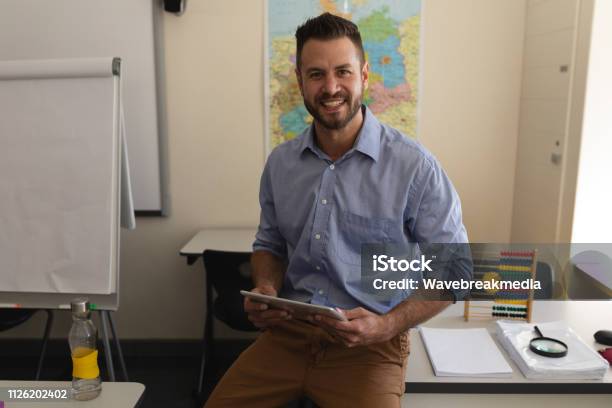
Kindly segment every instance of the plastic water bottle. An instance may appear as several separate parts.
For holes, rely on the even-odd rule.
[[[76,298],[71,303],[71,307],[73,322],[69,334],[69,342],[73,364],[72,395],[74,399],[83,401],[96,398],[101,393],[101,382],[97,358],[98,358],[97,343],[97,331],[90,318],[90,306],[87,298]]]

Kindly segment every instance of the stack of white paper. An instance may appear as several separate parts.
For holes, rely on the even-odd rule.
[[[605,375],[609,364],[594,350],[585,344],[576,333],[563,322],[537,323],[538,327],[544,336],[562,341],[568,346],[568,352],[566,356],[559,358],[554,358],[537,355],[529,349],[529,342],[537,336],[534,329],[535,324],[506,321],[496,321],[498,340],[526,377],[532,379],[571,379],[575,380],[602,379]]]
[[[423,341],[436,376],[500,377],[508,377],[512,375],[512,369],[503,356],[486,329],[482,328],[470,329],[446,329],[421,327],[420,331]]]

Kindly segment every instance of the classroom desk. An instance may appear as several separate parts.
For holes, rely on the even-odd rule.
[[[188,265],[193,265],[202,255],[205,250],[233,251],[242,252],[251,252],[256,231],[256,227],[245,227],[243,228],[207,228],[201,230],[184,245],[179,254],[186,257]],[[206,364],[206,356],[204,340],[207,332],[212,333],[213,317],[211,313],[212,303],[212,290],[205,277],[204,290],[207,295],[205,305],[204,316],[205,316],[202,353],[197,386],[197,394],[202,395],[204,377]]]
[[[463,377],[435,377],[419,334],[414,328],[411,332],[411,350],[406,377],[406,393],[425,395],[429,393],[442,394],[515,394],[519,393],[538,394],[612,394],[612,369],[609,369],[604,381],[557,381],[528,380],[502,350],[514,372],[512,378],[494,378],[490,379]],[[543,321],[566,320],[583,340],[597,349],[606,347],[594,343],[593,332],[602,329],[612,329],[612,301],[535,301],[533,322]],[[250,228],[213,228],[200,230],[181,250],[180,254],[187,257],[187,261],[191,265],[199,258],[205,249],[249,252],[257,228]],[[430,327],[460,328],[473,327],[486,327],[492,332],[494,321],[474,320],[466,323],[463,318],[463,302],[457,302],[423,325]]]
[[[512,394],[516,393],[535,394],[612,394],[612,369],[609,369],[603,381],[551,380],[527,380],[496,340],[495,334],[492,336],[505,358],[513,369],[513,375],[509,378],[435,377],[420,335],[416,329],[411,329],[411,349],[406,376],[406,393],[461,393],[484,394]],[[593,338],[593,333],[599,330],[612,327],[612,301],[541,301],[534,301],[533,322],[542,322],[558,320],[566,321],[585,343],[597,349],[608,347],[596,343]],[[465,322],[463,316],[463,301],[450,306],[441,313],[422,325],[427,327],[456,328],[485,327],[493,334],[494,328],[494,320],[472,320]]]
[[[201,256],[205,249],[224,251],[251,252],[257,229],[254,227],[243,227],[241,228],[210,228],[202,229],[185,244],[180,250],[179,254],[186,257],[188,265],[193,265]]]
[[[44,401],[40,402],[26,401],[5,401],[5,408],[50,408],[54,407],[95,408],[106,408],[110,407],[123,408],[138,407],[142,399],[145,388],[144,384],[129,382],[102,382],[102,391],[98,397],[89,401],[63,400],[58,402]],[[4,389],[9,388],[26,388],[31,389],[54,388],[69,388],[72,382],[66,381],[12,381],[0,380],[0,388]]]

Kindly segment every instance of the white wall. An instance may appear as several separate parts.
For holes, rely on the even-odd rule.
[[[612,188],[610,188],[610,178],[612,174],[612,43],[612,3],[608,0],[596,0],[594,5],[590,52],[586,88],[586,97],[580,150],[572,235],[572,242],[596,243],[601,242],[612,242],[612,218],[609,213],[612,206]]]
[[[509,242],[510,236],[515,160],[517,139],[525,15],[525,1],[489,0],[425,0],[425,34],[423,74],[423,88],[421,96],[421,142],[437,156],[450,176],[462,200],[464,220],[471,242]]]
[[[203,267],[199,264],[189,268],[177,252],[199,228],[214,226],[255,226],[258,220],[257,198],[259,177],[263,164],[263,0],[191,0],[184,16],[164,15],[167,86],[169,169],[172,215],[167,218],[138,218],[136,231],[123,231],[121,249],[121,306],[117,314],[118,332],[122,338],[200,338],[203,330]],[[462,199],[465,221],[472,242],[508,241],[510,233],[522,58],[525,0],[425,0],[425,33],[421,115],[421,140],[440,160],[452,179]],[[3,336],[37,336],[42,330],[42,319],[37,318]],[[53,336],[65,336],[69,326],[69,317],[64,314],[57,319]]]

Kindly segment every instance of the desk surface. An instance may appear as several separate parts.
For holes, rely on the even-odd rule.
[[[492,336],[505,358],[513,369],[513,377],[505,378],[441,377],[435,376],[419,333],[416,329],[411,329],[411,350],[406,377],[406,392],[471,393],[612,393],[612,369],[609,369],[603,381],[553,380],[532,380],[526,379],[498,342],[495,335]],[[566,321],[582,339],[587,344],[597,350],[606,347],[595,342],[593,338],[593,332],[612,326],[612,302],[600,301],[534,301],[533,322],[542,322],[558,320]],[[463,302],[458,302],[422,325],[428,327],[457,328],[485,327],[493,334],[494,320],[473,320],[466,323],[463,318]]]
[[[202,255],[203,251],[207,249],[225,251],[251,252],[253,243],[255,238],[256,227],[245,227],[243,228],[210,228],[202,229],[181,248],[180,255],[187,257],[187,261],[191,265]]]
[[[89,401],[80,401],[72,400],[56,402],[47,401],[39,402],[5,401],[5,407],[26,408],[53,408],[51,407],[98,408],[119,407],[124,408],[137,407],[145,389],[144,384],[129,382],[102,382],[102,391],[98,397]],[[0,388],[25,388],[32,389],[55,388],[69,388],[72,382],[64,381],[8,381],[2,380],[0,383]]]

